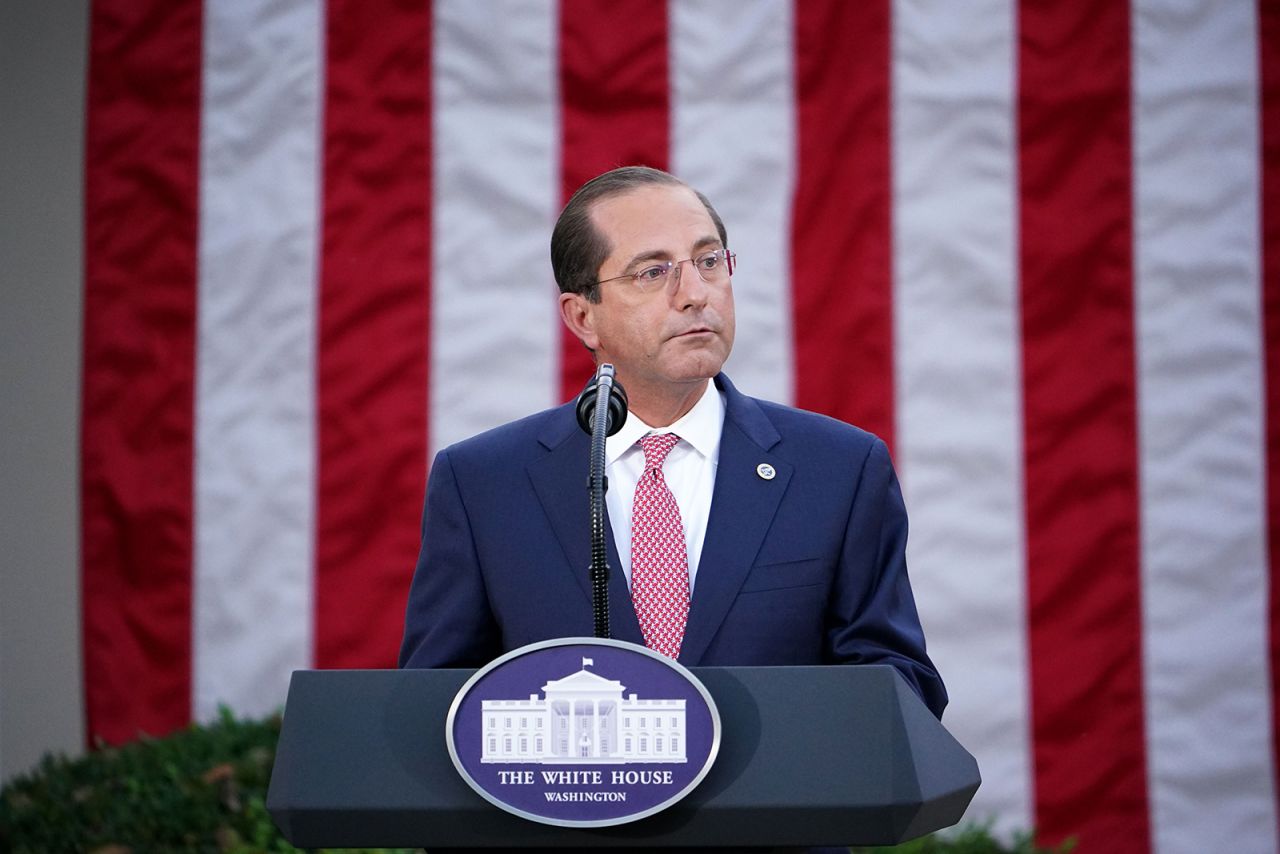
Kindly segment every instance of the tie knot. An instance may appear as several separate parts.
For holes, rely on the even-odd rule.
[[[646,470],[661,469],[668,454],[679,441],[679,436],[673,433],[649,434],[640,439],[640,444],[644,453]]]

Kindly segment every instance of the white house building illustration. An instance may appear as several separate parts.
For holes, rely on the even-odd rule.
[[[583,669],[542,686],[543,699],[532,693],[527,700],[482,700],[482,763],[592,764],[686,763],[685,732],[686,712],[684,699],[640,699],[634,693],[624,697],[625,685],[587,670],[593,659],[583,658]]]

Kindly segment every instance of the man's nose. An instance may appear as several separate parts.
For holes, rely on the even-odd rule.
[[[682,309],[692,307],[700,307],[707,303],[709,292],[708,284],[704,281],[695,268],[693,259],[688,259],[677,263],[673,272],[676,284],[674,295],[678,307]],[[688,272],[684,270],[686,262],[689,267]]]

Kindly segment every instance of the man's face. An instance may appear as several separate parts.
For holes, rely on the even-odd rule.
[[[734,337],[734,308],[730,283],[706,283],[690,263],[683,263],[669,275],[667,284],[648,292],[642,291],[631,277],[601,283],[599,303],[579,302],[583,312],[581,336],[600,362],[611,362],[617,367],[619,378],[631,393],[679,394],[718,373],[730,352]],[[592,209],[592,222],[612,251],[598,271],[598,281],[626,275],[664,261],[680,261],[722,247],[714,223],[696,195],[685,186],[654,185],[596,202]]]

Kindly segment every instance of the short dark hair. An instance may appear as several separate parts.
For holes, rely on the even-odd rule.
[[[595,202],[616,196],[644,186],[684,186],[693,191],[705,207],[717,230],[721,243],[727,248],[727,233],[723,222],[705,195],[665,171],[645,166],[625,166],[606,172],[586,182],[574,193],[562,211],[552,232],[550,250],[553,274],[561,293],[579,293],[593,303],[600,300],[599,287],[596,283],[599,269],[612,249],[591,221],[591,209]]]

